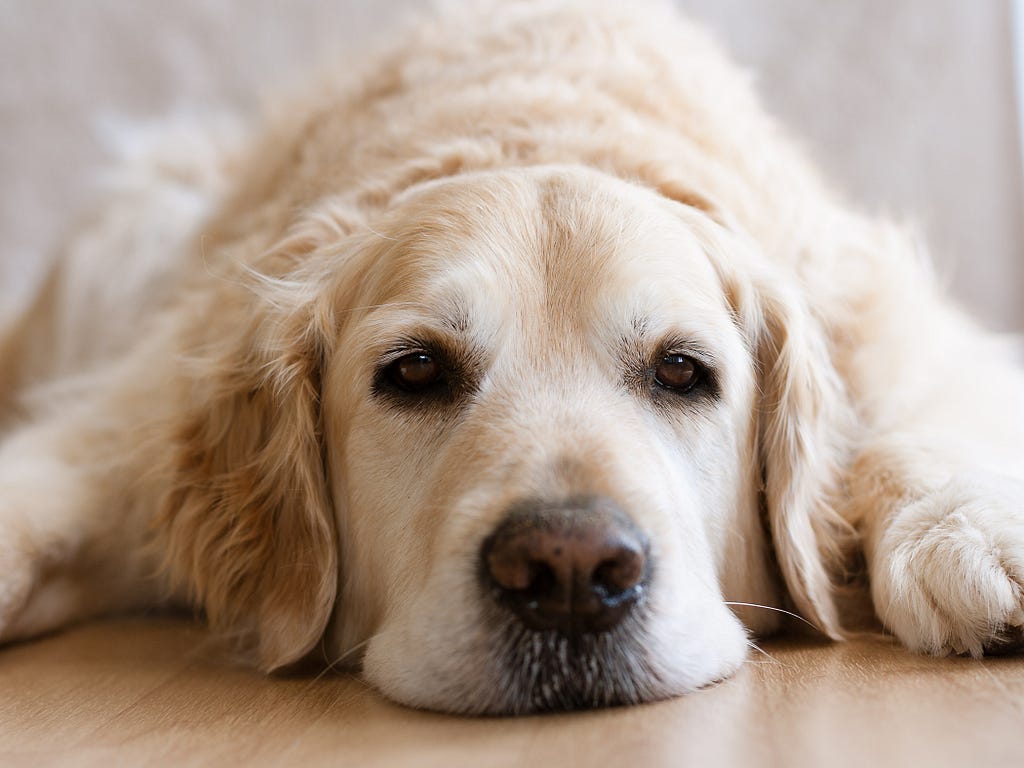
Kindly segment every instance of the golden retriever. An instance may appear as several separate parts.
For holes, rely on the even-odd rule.
[[[172,128],[127,163],[110,198],[74,237],[35,302],[0,337],[0,639],[19,640],[98,614],[161,604],[196,605],[264,671],[310,658],[362,667],[366,679],[400,703],[454,712],[502,714],[634,703],[682,694],[728,676],[744,661],[750,633],[770,633],[790,608],[836,639],[845,634],[836,594],[861,552],[877,616],[907,647],[924,652],[981,654],[1014,647],[1024,624],[1024,380],[1019,364],[942,297],[916,245],[900,230],[841,206],[760,108],[743,76],[666,4],[525,1],[468,3],[419,25],[379,55],[318,80],[245,141],[233,130]]]

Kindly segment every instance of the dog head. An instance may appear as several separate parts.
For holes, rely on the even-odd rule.
[[[746,629],[771,629],[775,616],[727,603],[781,604],[776,569],[799,609],[829,632],[837,631],[819,539],[842,431],[829,405],[842,400],[820,331],[794,288],[773,274],[752,244],[714,223],[706,213],[593,171],[552,167],[460,176],[410,189],[373,227],[334,226],[327,202],[281,248],[303,254],[284,278],[253,278],[258,308],[245,333],[233,338],[179,431],[178,481],[166,507],[171,571],[191,587],[215,623],[254,638],[262,667],[290,664],[326,637],[328,660],[363,661],[365,676],[391,698],[420,707],[475,713],[515,713],[639,702],[687,692],[732,673],[746,656]]]

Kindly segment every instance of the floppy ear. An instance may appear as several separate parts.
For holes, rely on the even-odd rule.
[[[183,412],[167,434],[173,465],[168,469],[169,483],[159,519],[166,568],[173,584],[187,592],[204,609],[212,626],[242,644],[262,669],[271,670],[301,659],[321,637],[333,611],[338,581],[338,544],[324,465],[320,407],[320,376],[333,339],[333,301],[322,295],[326,275],[290,275],[286,281],[246,272],[236,281],[221,281],[210,305],[185,342]],[[270,257],[280,264],[294,259],[318,240],[307,232],[294,233]],[[200,356],[187,358],[197,348]]]
[[[798,287],[774,274],[763,258],[743,244],[737,251],[712,248],[713,259],[737,320],[747,338],[758,369],[759,400],[755,411],[757,448],[763,479],[763,502],[780,570],[796,607],[831,638],[842,636],[831,574],[840,568],[854,530],[834,509],[853,424],[852,410],[841,380],[832,362],[822,322],[812,314]]]

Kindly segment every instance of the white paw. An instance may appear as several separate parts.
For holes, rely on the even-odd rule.
[[[18,638],[18,621],[24,610],[31,594],[35,581],[36,569],[32,566],[30,558],[26,557],[15,548],[0,544],[0,643]]]
[[[987,481],[983,484],[954,482],[895,513],[875,553],[871,570],[872,594],[878,615],[889,629],[912,650],[936,654],[957,653],[979,656],[1024,647],[1024,488],[1018,483]]]

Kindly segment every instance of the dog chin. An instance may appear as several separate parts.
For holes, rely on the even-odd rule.
[[[722,603],[674,620],[651,620],[650,606],[641,606],[637,613],[611,631],[567,637],[554,631],[532,631],[511,617],[480,614],[485,631],[461,625],[458,632],[438,632],[439,621],[435,613],[433,632],[418,622],[394,624],[373,637],[363,661],[364,678],[389,698],[412,707],[466,715],[517,715],[630,705],[661,700],[689,693],[733,675],[745,660],[748,646],[746,630]]]

